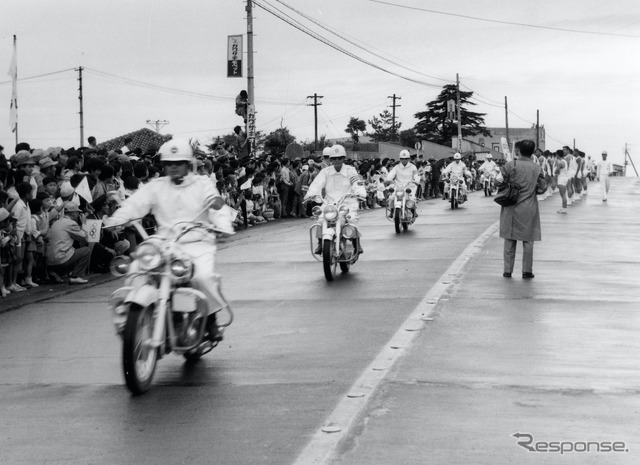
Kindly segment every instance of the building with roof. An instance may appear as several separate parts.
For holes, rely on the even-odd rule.
[[[153,149],[157,150],[165,142],[172,137],[169,135],[164,135],[147,128],[142,128],[140,130],[125,134],[97,144],[98,149],[104,149],[108,151],[121,149],[124,145],[124,140],[131,137],[132,141],[129,145],[129,149],[133,150],[137,148],[141,149],[143,153]]]

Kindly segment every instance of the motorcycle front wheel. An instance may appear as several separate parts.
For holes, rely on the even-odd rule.
[[[128,389],[135,395],[143,394],[149,390],[155,371],[157,360],[157,349],[151,347],[154,320],[153,316],[154,310],[152,305],[144,308],[132,305],[129,311],[123,334],[123,341],[122,358],[124,375]]]
[[[485,196],[490,196],[491,194],[491,189],[489,184],[487,183],[485,183],[484,188],[484,192]]]
[[[400,217],[400,209],[395,209],[394,218],[395,229],[396,233],[400,233],[401,232],[400,225],[401,222]]]
[[[457,194],[454,190],[450,193],[450,197],[451,209],[453,209],[457,208],[458,204],[457,198]]]
[[[337,265],[337,261],[334,257],[333,251],[334,245],[332,240],[326,239],[323,242],[323,247],[322,251],[323,259],[323,268],[325,277],[327,281],[333,281],[336,271]]]

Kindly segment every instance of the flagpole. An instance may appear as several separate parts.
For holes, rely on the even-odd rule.
[[[19,138],[18,133],[17,94],[17,38],[15,34],[13,36],[13,43],[14,47],[12,60],[10,69],[9,73],[12,78],[12,92],[11,109],[14,125],[12,129],[15,134],[15,139],[17,146]]]

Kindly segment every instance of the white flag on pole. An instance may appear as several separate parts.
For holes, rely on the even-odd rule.
[[[12,82],[12,94],[10,106],[10,130],[15,133],[17,130],[17,117],[18,119],[17,111],[18,107],[17,100],[17,58],[16,37],[14,34],[14,46],[13,55],[8,73],[11,78]]]
[[[83,177],[82,181],[79,183],[75,190],[77,194],[83,198],[89,203],[93,202],[91,191],[89,188],[88,182],[86,177]]]

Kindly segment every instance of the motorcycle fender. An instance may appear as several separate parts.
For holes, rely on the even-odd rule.
[[[335,229],[333,228],[328,228],[328,227],[324,229],[322,235],[323,240],[333,240],[333,239],[335,236]]]
[[[148,306],[156,302],[158,295],[159,290],[155,287],[147,284],[142,286],[133,288],[129,293],[125,299],[125,303],[134,303],[138,305],[143,308]]]

